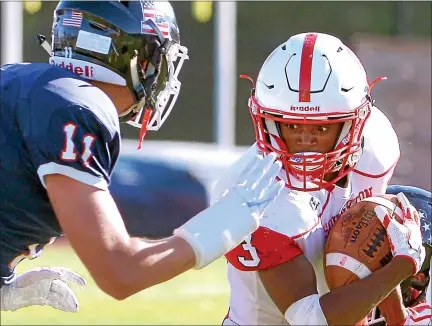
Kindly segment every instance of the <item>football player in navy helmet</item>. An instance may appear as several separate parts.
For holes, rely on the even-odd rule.
[[[283,186],[274,179],[281,166],[273,156],[252,158],[234,187],[229,188],[218,203],[198,214],[173,232],[172,237],[151,243],[129,235],[108,188],[110,177],[120,152],[120,137],[119,122],[123,121],[140,128],[139,144],[148,130],[158,130],[170,114],[180,91],[179,72],[187,55],[187,48],[180,44],[180,34],[173,9],[168,1],[60,1],[54,12],[51,47],[43,35],[38,36],[41,44],[50,54],[49,63],[26,63],[3,65],[1,69],[0,136],[0,264],[1,310],[8,311],[31,305],[47,305],[66,311],[78,311],[78,300],[67,283],[85,284],[83,277],[63,268],[39,268],[17,276],[14,268],[23,258],[37,258],[44,246],[64,234],[100,288],[119,301],[151,286],[168,280],[192,268],[201,269],[240,243],[257,228],[263,211]]]
[[[368,324],[377,326],[398,324],[403,325],[431,325],[431,282],[430,284],[431,272],[432,240],[431,232],[432,224],[432,197],[431,192],[418,187],[401,185],[390,185],[387,189],[386,193],[395,195],[402,192],[419,213],[423,243],[426,253],[426,257],[420,271],[415,275],[402,282],[400,288],[394,291],[378,308],[373,310],[369,317]],[[405,314],[400,308],[402,302],[405,307]],[[379,308],[383,309],[382,313]]]

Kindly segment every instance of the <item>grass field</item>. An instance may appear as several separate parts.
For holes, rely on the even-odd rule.
[[[34,307],[26,308],[13,312],[1,312],[1,325],[99,325],[176,324],[195,324],[220,325],[228,309],[228,284],[226,280],[225,261],[221,259],[200,271],[190,271],[168,282],[143,291],[123,301],[116,301],[99,290],[80,261],[72,250],[67,246],[58,246],[54,245],[46,248],[40,257],[31,261],[23,261],[18,267],[18,272],[22,272],[34,267],[43,266],[63,266],[71,269],[79,273],[87,279],[88,283],[83,289],[74,286],[80,302],[80,308],[78,313],[68,313],[59,311],[49,307]]]

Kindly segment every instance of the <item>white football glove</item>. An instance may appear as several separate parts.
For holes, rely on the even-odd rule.
[[[1,311],[13,311],[25,307],[36,305],[48,305],[57,309],[69,312],[77,312],[79,304],[76,295],[66,282],[83,286],[87,283],[81,276],[67,269],[59,267],[47,268],[36,268],[20,275],[11,283],[2,286],[0,290],[0,299]]]
[[[413,266],[413,270],[412,275],[417,274],[421,267],[425,258],[425,250],[422,244],[422,236],[420,226],[420,220],[418,212],[411,204],[407,198],[403,193],[398,193],[397,197],[402,209],[401,218],[402,222],[397,221],[396,218],[389,217],[387,208],[379,205],[374,209],[377,216],[385,228],[390,242],[390,246],[394,257],[399,256],[409,259]]]
[[[197,215],[182,226],[174,231],[174,234],[186,240],[194,250],[196,255],[196,269],[201,269],[232,249],[258,228],[260,219],[265,209],[276,197],[285,184],[281,181],[277,181],[276,178],[282,166],[280,162],[275,162],[276,154],[270,154],[263,158],[257,155],[253,156],[237,178],[235,186],[225,190],[219,200],[210,207]]]
[[[250,210],[252,215],[257,219],[261,217],[265,209],[268,205],[278,194],[284,185],[284,181],[278,181],[276,178],[282,166],[280,162],[276,161],[277,155],[272,153],[264,157],[258,155],[254,156],[241,172],[237,178],[236,185],[231,188],[224,191],[219,199],[220,200],[225,197],[236,196],[236,194],[230,194],[231,191],[242,197],[242,201],[241,205],[247,205]]]

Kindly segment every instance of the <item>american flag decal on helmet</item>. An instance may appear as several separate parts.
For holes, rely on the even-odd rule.
[[[73,11],[66,11],[62,21],[63,26],[68,26],[77,27],[77,28],[81,27],[83,17],[81,12]]]
[[[141,22],[141,33],[146,34],[157,35],[156,31],[154,30],[152,26],[147,23],[149,19],[153,21],[159,29],[162,34],[165,38],[170,38],[170,28],[168,20],[165,18],[165,14],[156,9],[153,1],[142,1],[141,3],[143,14],[143,19]]]

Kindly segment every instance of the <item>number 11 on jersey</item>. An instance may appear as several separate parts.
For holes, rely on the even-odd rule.
[[[75,123],[70,122],[64,125],[63,130],[65,134],[65,143],[64,148],[61,153],[61,159],[65,161],[76,161],[78,157],[78,153],[77,153],[73,139],[74,136],[78,127]],[[88,165],[90,159],[92,155],[91,149],[90,149],[92,145],[95,140],[95,137],[87,133],[83,138],[82,142],[84,143],[84,149],[81,155],[81,158],[84,165]]]

